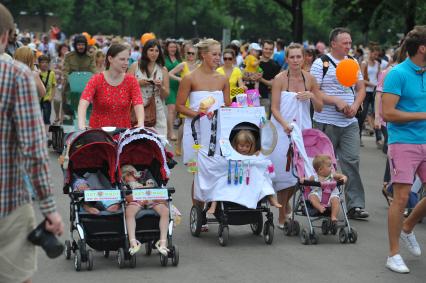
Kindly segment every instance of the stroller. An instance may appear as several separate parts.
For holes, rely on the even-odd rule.
[[[167,197],[163,200],[167,201],[169,210],[169,225],[167,242],[169,251],[167,257],[160,253],[160,262],[162,266],[166,266],[170,257],[173,266],[177,266],[179,262],[179,251],[177,246],[173,244],[173,227],[174,225],[172,199],[171,195],[175,192],[174,188],[165,188],[170,175],[170,166],[174,166],[173,161],[168,154],[165,149],[160,138],[154,133],[139,127],[135,129],[130,129],[121,134],[118,144],[117,165],[117,179],[121,180],[122,175],[121,168],[124,165],[132,165],[139,171],[149,172],[157,184],[158,188],[143,188],[127,192],[132,193],[134,199],[137,190],[147,196],[156,192],[161,193]],[[145,251],[146,255],[150,255],[160,237],[159,223],[160,219],[159,215],[152,209],[141,209],[136,216],[136,239],[140,242],[145,244]],[[126,187],[120,183],[122,190],[126,190]],[[126,252],[126,257],[130,255]]]
[[[85,202],[85,196],[88,191],[82,192],[73,192],[72,185],[77,176],[82,176],[88,173],[95,173],[105,177],[108,183],[105,188],[89,191],[97,193],[99,197],[98,200],[101,201],[103,195],[113,195],[113,197],[109,196],[110,200],[116,200],[119,204],[122,198],[121,193],[116,185],[115,171],[116,161],[116,144],[110,135],[101,130],[76,131],[68,135],[66,140],[65,159],[63,164],[64,174],[64,193],[69,195],[70,199],[70,240],[65,241],[65,258],[69,260],[74,252],[74,266],[76,271],[82,270],[82,263],[86,263],[87,270],[93,270],[93,251],[86,246],[88,246],[95,250],[104,251],[104,256],[108,257],[110,251],[120,250],[126,244],[125,227],[123,220],[123,210],[112,213],[101,210],[99,214],[91,214],[85,211],[82,207]],[[123,203],[121,205],[124,210]]]
[[[293,205],[292,216],[284,224],[284,232],[286,236],[299,235],[303,245],[316,244],[319,242],[319,237],[315,232],[315,228],[320,228],[323,235],[331,234],[336,235],[338,231],[338,236],[340,243],[355,243],[357,240],[357,231],[351,226],[347,217],[346,208],[343,195],[343,184],[341,181],[323,182],[324,183],[306,180],[301,184],[299,177],[306,176],[306,162],[312,163],[312,159],[319,154],[325,154],[330,156],[332,160],[334,168],[337,168],[336,160],[332,143],[326,135],[317,129],[307,129],[302,132],[293,124],[294,128],[290,140],[291,140],[288,154],[291,165],[291,169],[287,167],[297,179],[296,190],[296,194],[293,198]],[[311,187],[318,187],[322,189],[322,196],[321,203],[327,205],[331,191],[337,186],[339,192],[340,206],[344,219],[338,221],[337,225],[332,225],[330,216],[331,211],[329,206],[322,215],[313,207],[308,199]],[[295,219],[295,215],[302,216],[307,216],[309,227],[301,229],[299,222]],[[294,135],[298,135],[303,137],[304,150],[302,144],[295,142]],[[308,159],[302,158],[305,150]],[[322,224],[315,224],[320,221]]]
[[[249,224],[254,235],[260,235],[263,231],[264,240],[266,244],[270,245],[273,241],[274,232],[273,215],[270,209],[267,201],[267,197],[263,197],[257,204],[255,208],[249,208],[240,204],[228,201],[218,201],[216,211],[215,209],[214,218],[207,218],[207,212],[210,207],[211,203],[206,203],[204,207],[196,205],[192,206],[190,214],[190,228],[191,234],[195,237],[199,237],[203,226],[207,224],[219,224],[218,233],[218,241],[221,246],[226,246],[229,241],[229,225],[245,225]],[[232,140],[236,133],[240,130],[248,130],[252,132],[258,141],[257,148],[260,149],[260,134],[259,127],[251,123],[245,123],[243,122],[234,127],[230,134],[229,139]],[[201,117],[197,116],[193,119],[191,126],[195,144],[199,144],[195,127],[195,123]],[[202,156],[200,151],[198,154],[198,162],[200,163],[207,159],[212,158],[206,155]],[[221,156],[217,156],[218,160],[224,159],[226,163],[225,157]],[[263,213],[266,217],[266,221],[263,223]],[[232,190],[245,190],[237,187]],[[215,136],[214,132],[211,136]]]
[[[64,145],[64,138],[67,133],[75,132],[76,119],[76,115],[80,97],[85,88],[86,85],[92,76],[93,74],[90,72],[72,72],[68,77],[69,84],[70,90],[67,94],[67,104],[63,103],[63,108],[64,114],[70,117],[69,121],[65,119],[63,125],[50,125],[49,130],[52,134],[52,148],[58,153],[62,153]],[[87,120],[90,116],[92,106],[90,105],[87,111]]]

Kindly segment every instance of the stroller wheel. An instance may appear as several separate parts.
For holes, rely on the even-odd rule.
[[[164,256],[164,255],[160,253],[160,263],[162,267],[163,265],[163,267],[167,266],[168,260],[168,256]]]
[[[81,254],[79,250],[76,250],[75,255],[74,262],[74,266],[76,271],[81,271],[81,265],[82,261],[81,258]]]
[[[64,251],[65,257],[68,261],[71,257],[71,254],[72,250],[70,241],[68,240],[66,240],[65,243],[65,247]]]
[[[310,243],[309,233],[306,228],[303,228],[301,231],[300,235],[301,243],[305,245],[309,245]]]
[[[329,219],[325,219],[322,221],[321,230],[321,231],[323,235],[327,235],[330,231],[329,229],[331,224]]]
[[[254,235],[260,235],[263,229],[263,217],[261,213],[260,212],[257,218],[257,222],[255,223],[250,224],[251,229]]]
[[[220,246],[226,246],[228,244],[229,240],[229,228],[228,226],[224,226],[220,225],[218,230],[218,234],[219,238],[218,238]]]
[[[283,230],[285,235],[287,236],[291,236],[293,231],[293,221],[291,220],[286,220],[284,223],[284,225]]]
[[[352,227],[350,233],[348,233],[348,239],[350,243],[356,243],[358,235],[357,236],[357,231],[354,229]]]
[[[151,245],[153,245],[152,241],[149,241],[145,243],[145,255],[150,256],[152,253],[153,246]]]
[[[108,258],[110,254],[110,251],[106,250],[102,252],[104,253],[103,254],[104,258]]]
[[[92,250],[88,250],[87,253],[87,270],[89,271],[93,270],[93,252]]]
[[[125,264],[125,257],[124,250],[123,248],[119,248],[118,250],[117,257],[117,262],[120,269],[124,268]]]
[[[135,268],[136,266],[136,254],[132,255],[131,255],[129,259],[129,264],[130,268]]]
[[[317,234],[313,233],[311,234],[310,235],[310,240],[311,244],[315,245],[318,244],[319,240],[319,236]]]
[[[172,264],[173,266],[177,266],[179,263],[179,250],[177,246],[173,246],[172,253],[173,251],[172,258]]]
[[[298,221],[296,220],[292,220],[293,224],[291,225],[293,226],[292,229],[292,235],[297,236],[299,236],[300,232],[300,225]]]
[[[198,206],[194,206],[191,208],[190,217],[190,226],[191,234],[195,237],[199,237],[200,233],[201,233],[202,223],[202,209]]]
[[[344,244],[347,243],[348,239],[348,233],[346,229],[346,226],[345,228],[341,228],[339,231],[339,239],[340,243]]]
[[[273,241],[274,235],[274,226],[270,223],[267,220],[264,225],[264,240],[266,244],[271,245]]]

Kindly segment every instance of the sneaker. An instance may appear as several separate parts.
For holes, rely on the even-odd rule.
[[[399,254],[397,254],[395,255],[387,258],[386,267],[391,270],[398,273],[408,273],[410,272],[408,268],[405,264],[402,258]]]
[[[413,232],[412,232],[408,234],[403,231],[401,231],[400,238],[401,240],[412,255],[416,256],[420,256],[421,254],[421,250],[419,245]]]
[[[348,212],[347,214],[348,218],[353,219],[358,219],[367,218],[369,217],[369,213],[365,210],[361,208],[357,207],[355,208],[351,208]]]

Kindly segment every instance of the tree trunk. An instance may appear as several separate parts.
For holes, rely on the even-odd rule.
[[[302,1],[304,0],[294,0],[292,1],[293,19],[293,39],[294,41],[299,43],[303,43],[303,14]]]
[[[405,22],[406,28],[405,33],[407,33],[413,29],[415,25],[415,20],[417,4],[417,0],[408,0],[406,4],[407,6],[405,7],[407,7],[405,15]]]

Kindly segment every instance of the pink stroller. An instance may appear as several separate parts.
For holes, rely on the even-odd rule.
[[[340,243],[355,243],[357,240],[357,232],[350,224],[346,214],[346,207],[343,195],[343,183],[334,181],[330,182],[318,182],[305,180],[302,184],[300,180],[301,177],[309,178],[310,173],[306,172],[306,162],[312,163],[312,159],[319,154],[325,154],[330,156],[332,160],[334,169],[336,170],[337,164],[332,143],[326,135],[319,130],[313,129],[305,129],[302,133],[304,148],[306,154],[304,159],[300,143],[298,148],[298,143],[292,138],[287,156],[289,161],[287,166],[287,170],[292,170],[293,175],[297,178],[296,190],[296,194],[293,198],[293,204],[292,217],[284,223],[284,233],[288,236],[300,234],[301,242],[306,245],[318,243],[319,237],[315,232],[314,228],[320,228],[323,235],[331,234],[336,235],[338,231],[338,236]],[[331,210],[328,204],[331,192],[337,187],[339,191],[340,204],[343,217],[336,225],[332,225],[330,214]],[[320,187],[322,190],[322,196],[321,203],[328,207],[322,214],[313,207],[308,199],[311,187]],[[295,219],[295,215],[302,216],[306,216],[308,220],[309,228],[300,229],[300,223]],[[321,221],[321,225],[316,223]],[[292,136],[296,133],[292,133]]]

